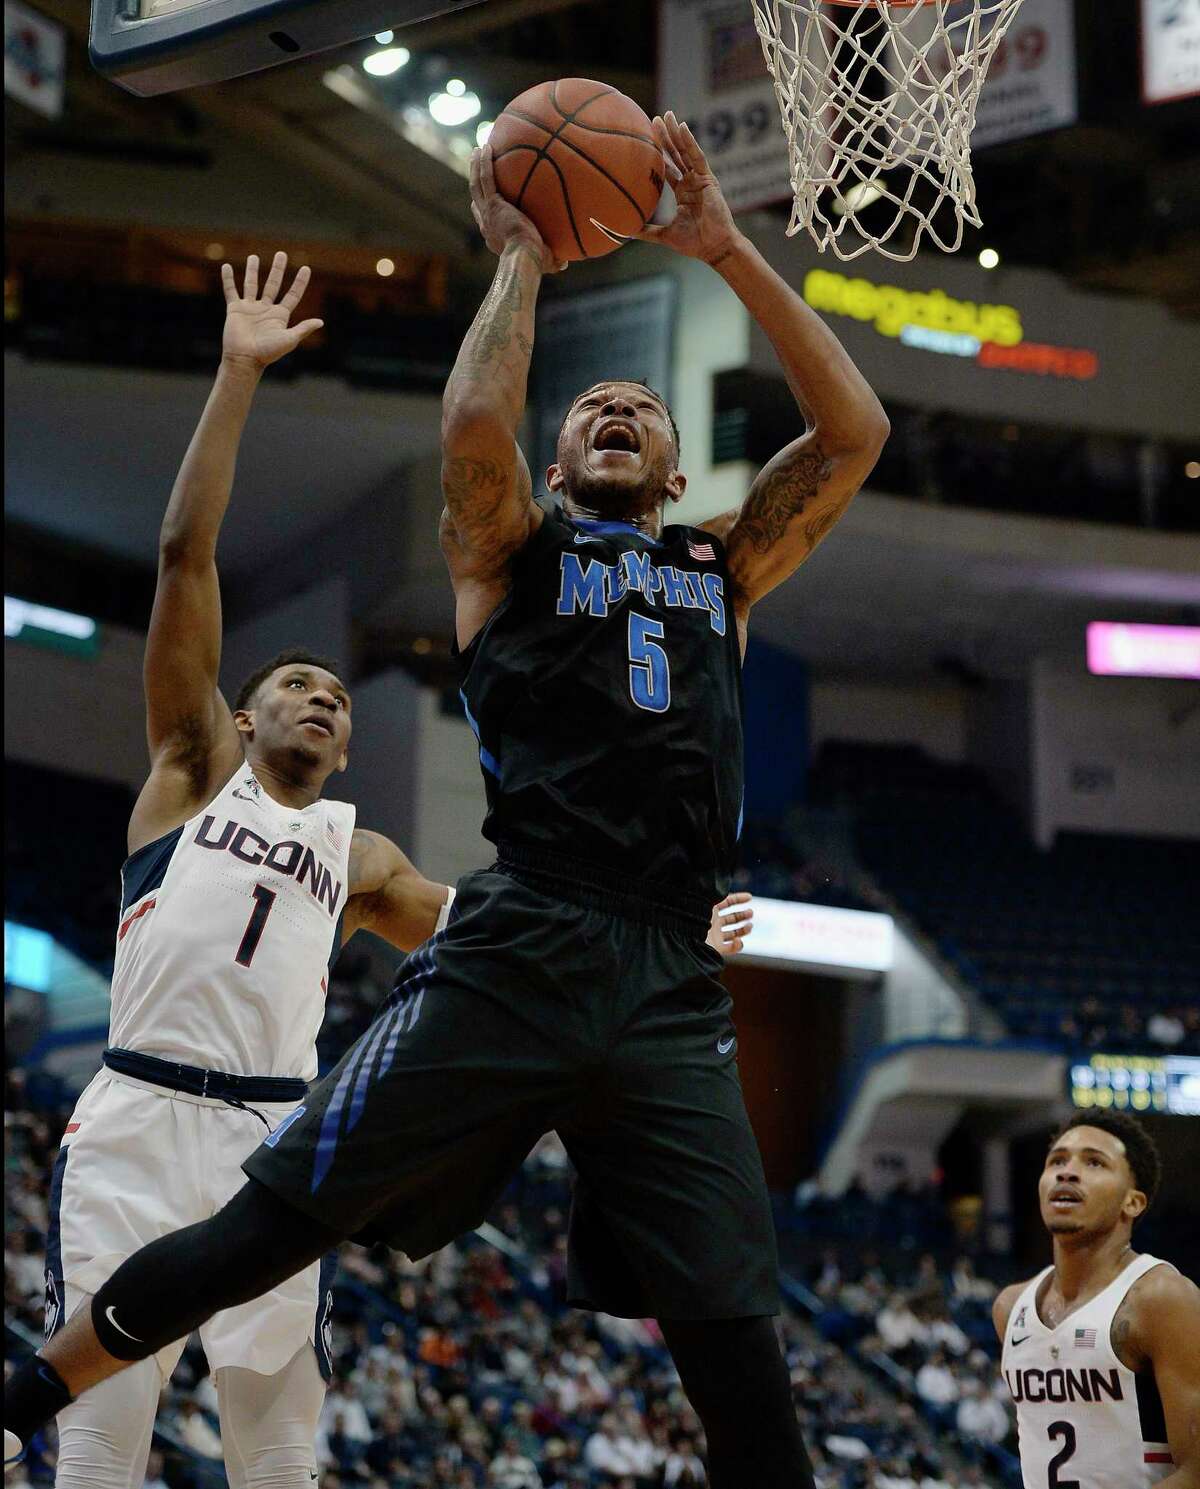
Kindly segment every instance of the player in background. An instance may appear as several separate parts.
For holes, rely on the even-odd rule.
[[[1129,1114],[1099,1111],[1075,1115],[1052,1139],[1039,1182],[1040,1212],[1053,1244],[1054,1263],[1031,1280],[1005,1288],[994,1302],[993,1319],[1002,1347],[1001,1370],[1017,1408],[1021,1467],[1026,1489],[1200,1489],[1200,1289],[1169,1264],[1132,1250],[1132,1229],[1156,1196],[1161,1170],[1160,1156],[1146,1129]]]
[[[878,457],[889,428],[881,406],[834,336],[741,234],[691,132],[669,115],[655,126],[678,175],[676,219],[645,236],[712,265],[770,337],[810,427],[767,464],[738,510],[701,528],[663,527],[664,508],[684,490],[673,428],[663,400],[620,383],[581,400],[560,437],[563,516],[534,505],[527,467],[516,448],[546,249],[532,223],[495,194],[487,152],[473,162],[473,206],[484,237],[500,259],[494,283],[461,350],[443,407],[443,472],[449,557],[468,704],[478,725],[498,864],[463,879],[445,935],[404,963],[394,1004],[245,1165],[250,1182],[215,1216],[144,1248],[8,1386],[5,1426],[19,1441],[69,1399],[232,1305],[262,1294],[346,1236],[383,1240],[418,1258],[477,1223],[541,1131],[557,1128],[581,1173],[572,1231],[572,1298],[609,1311],[657,1316],[706,1433],[712,1489],[811,1489],[812,1477],[772,1316],[779,1312],[776,1253],[767,1190],[737,1076],[730,1004],[705,941],[711,909],[733,870],[742,798],[741,657],[751,607],[799,566],[836,522]]]

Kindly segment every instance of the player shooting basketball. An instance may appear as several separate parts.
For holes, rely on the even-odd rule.
[[[1052,1138],[1039,1182],[1040,1215],[1053,1243],[1054,1262],[1030,1281],[1005,1288],[996,1299],[992,1316],[1002,1347],[1002,1373],[1016,1404],[1023,1483],[1029,1489],[1078,1484],[1097,1489],[1200,1489],[1200,1289],[1169,1264],[1132,1250],[1132,1229],[1155,1198],[1161,1171],[1160,1155],[1145,1128],[1129,1114],[1099,1111],[1077,1115]]]
[[[809,427],[759,475],[741,508],[698,528],[663,525],[665,507],[683,491],[677,438],[664,402],[639,384],[607,383],[575,401],[549,478],[563,509],[539,507],[515,438],[524,407],[538,289],[550,258],[534,224],[495,194],[487,152],[473,162],[473,211],[500,265],[446,387],[443,424],[444,548],[453,582],[467,714],[478,734],[497,864],[462,879],[447,931],[407,959],[389,1009],[244,1166],[250,1181],[215,1217],[156,1242],[124,1265],[8,1390],[6,1423],[20,1438],[75,1393],[183,1335],[213,1313],[276,1286],[343,1238],[381,1239],[419,1259],[479,1222],[539,1135],[556,1127],[579,1172],[572,1217],[569,1295],[579,1305],[658,1319],[706,1432],[713,1489],[797,1489],[813,1483],[774,1326],[779,1306],[771,1209],[737,1074],[731,1006],[706,937],[711,907],[731,875],[742,810],[741,659],[751,606],[798,567],[830,529],[876,461],[889,426],[880,405],[834,337],[737,231],[719,188],[691,134],[669,114],[654,129],[678,176],[676,220],[643,236],[713,264],[772,339]]]

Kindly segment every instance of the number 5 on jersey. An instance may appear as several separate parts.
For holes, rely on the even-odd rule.
[[[657,713],[665,712],[671,705],[669,661],[665,650],[655,642],[665,637],[663,624],[631,610],[629,614],[629,683],[632,700],[640,708]]]

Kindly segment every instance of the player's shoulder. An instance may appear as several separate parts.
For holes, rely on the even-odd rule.
[[[1008,1285],[999,1292],[993,1302],[992,1309],[993,1323],[999,1338],[1003,1339],[1011,1313],[1021,1295],[1036,1278],[1028,1278]]]
[[[1165,1318],[1179,1309],[1200,1319],[1200,1289],[1195,1282],[1169,1263],[1155,1260],[1155,1264],[1134,1281],[1126,1295],[1126,1304],[1148,1318],[1161,1316]]]

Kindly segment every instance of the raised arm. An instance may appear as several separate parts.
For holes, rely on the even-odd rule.
[[[286,254],[276,254],[260,298],[256,256],[247,261],[243,294],[238,295],[232,266],[221,266],[226,309],[221,362],[213,388],[180,468],[160,531],[158,578],[143,664],[151,772],[130,820],[129,845],[131,851],[176,826],[241,760],[241,746],[231,713],[217,686],[221,649],[221,602],[215,557],[218,537],[231,492],[241,436],[262,371],[323,323],[312,319],[289,329],[288,322],[303,293],[310,271],[301,267],[288,293],[276,304],[286,268]]]
[[[406,952],[415,949],[434,933],[438,920],[450,897],[450,887],[425,879],[392,840],[372,831],[356,829],[352,838],[349,875],[350,883],[343,929],[343,943],[359,929],[370,930]]]
[[[769,461],[754,482],[741,508],[704,525],[725,541],[737,615],[743,627],[749,607],[798,568],[835,523],[876,462],[890,428],[878,400],[834,335],[738,230],[703,153],[688,128],[671,113],[655,121],[655,132],[667,156],[683,175],[674,185],[679,212],[667,226],[649,226],[638,236],[705,260],[722,276],[771,341],[808,429]]]
[[[536,303],[543,274],[557,268],[532,222],[497,193],[489,145],[473,153],[471,168],[472,213],[489,248],[500,257],[493,283],[462,345],[444,394],[442,428],[442,481],[445,503],[440,538],[456,594],[458,643],[465,646],[506,593],[510,560],[541,521],[541,511],[533,501],[531,476],[515,438],[525,410],[528,375],[533,346]]]

